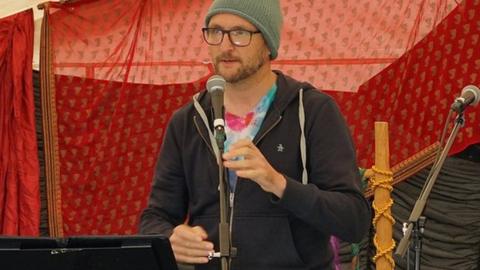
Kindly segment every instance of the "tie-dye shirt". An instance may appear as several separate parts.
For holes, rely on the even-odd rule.
[[[227,111],[225,114],[226,125],[225,132],[226,132],[225,151],[229,151],[229,146],[241,139],[247,138],[251,140],[256,136],[262,124],[266,114],[275,96],[277,90],[277,86],[275,83],[262,99],[261,99],[254,109],[243,117],[232,114]],[[235,188],[237,177],[235,171],[229,169],[228,176],[231,190],[232,192]]]

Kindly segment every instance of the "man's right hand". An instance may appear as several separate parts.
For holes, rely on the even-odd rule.
[[[180,263],[197,264],[209,263],[208,255],[212,252],[214,252],[214,246],[212,242],[206,241],[208,236],[204,229],[198,226],[193,227],[183,224],[174,228],[173,233],[168,240],[170,240],[175,257],[176,261]]]

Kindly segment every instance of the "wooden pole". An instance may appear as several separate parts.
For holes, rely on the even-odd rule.
[[[373,259],[375,261],[377,270],[393,270],[395,265],[392,256],[392,252],[395,246],[395,243],[392,236],[392,232],[394,220],[391,214],[391,207],[393,204],[391,197],[393,179],[393,175],[390,169],[389,154],[389,146],[388,123],[384,122],[375,122],[375,165],[372,169],[374,173],[371,184],[374,194],[374,198],[373,207],[375,211],[375,215],[373,220],[373,224],[376,231],[374,238],[374,242],[377,252]]]

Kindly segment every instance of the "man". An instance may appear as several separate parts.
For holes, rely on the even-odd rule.
[[[329,242],[331,234],[350,242],[361,240],[370,223],[370,208],[359,189],[359,178],[354,149],[346,124],[333,100],[307,83],[301,83],[271,68],[271,61],[277,57],[282,23],[280,4],[278,0],[215,0],[208,11],[203,32],[216,73],[227,80],[224,98],[227,140],[225,144],[224,165],[228,170],[230,197],[230,219],[232,247],[237,248],[237,255],[231,259],[231,269],[265,270],[280,269],[332,269],[333,254]],[[202,108],[198,109],[192,104],[188,104],[174,114],[168,127],[158,161],[148,206],[141,218],[140,232],[147,234],[165,234],[169,236],[177,262],[192,264],[198,269],[220,269],[219,260],[207,257],[214,251],[218,251],[219,196],[218,187],[218,169],[209,138],[209,132],[212,128],[212,111],[210,95],[203,91],[196,99]],[[301,126],[305,132],[307,183],[302,183],[303,166],[301,156]],[[209,117],[207,127],[201,119],[201,110]],[[303,108],[306,116],[299,116],[299,108]]]

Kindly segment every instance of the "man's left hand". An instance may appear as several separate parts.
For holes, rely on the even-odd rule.
[[[258,184],[261,188],[267,192],[271,192],[280,198],[282,197],[286,187],[286,180],[284,176],[273,168],[260,151],[253,143],[253,142],[247,139],[242,139],[231,145],[229,151],[223,154],[224,162],[224,166],[235,171],[238,177],[250,179]]]

